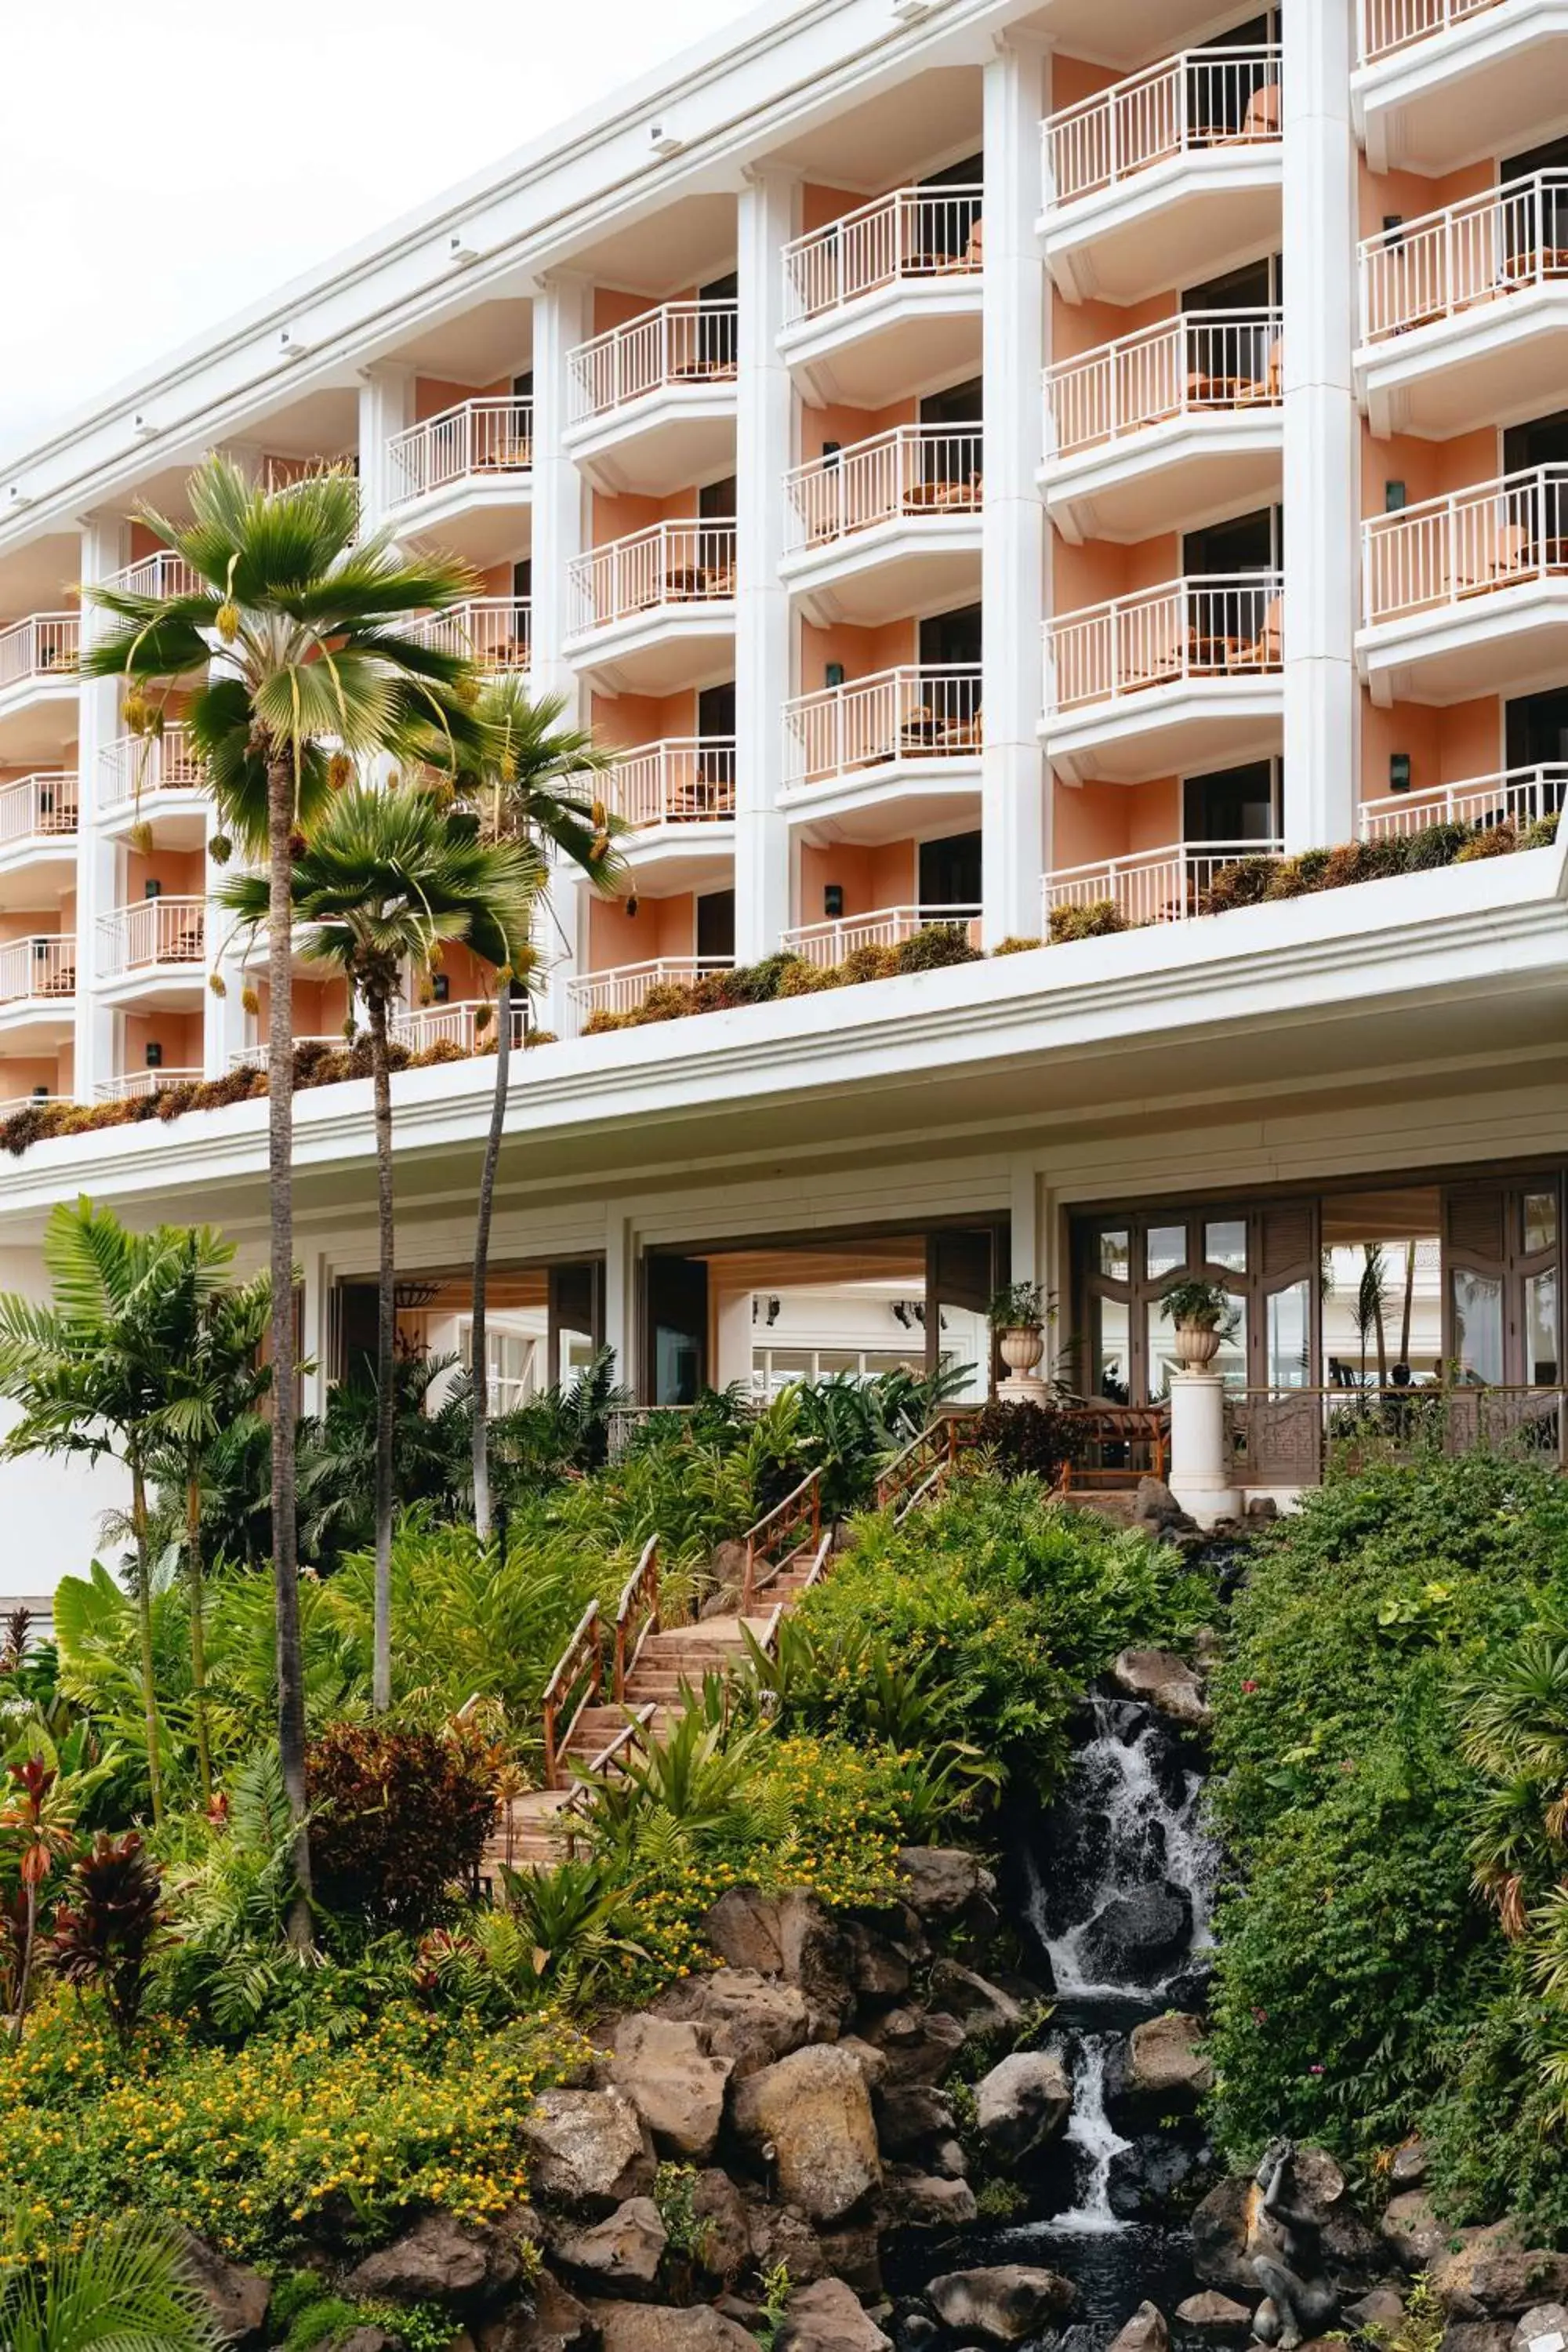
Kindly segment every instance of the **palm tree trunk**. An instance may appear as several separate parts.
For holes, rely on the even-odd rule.
[[[136,1563],[138,1627],[148,1757],[148,1771],[153,1826],[162,1826],[163,1808],[147,1533],[147,1507],[144,1477],[139,1451],[132,1454],[130,1464],[132,1486],[132,1518]]]
[[[293,1853],[296,1889],[289,1917],[289,1941],[305,1949],[313,1942],[310,1906],[311,1874],[307,1814],[305,1697],[298,1581],[296,1463],[296,1370],[291,1151],[292,1067],[292,851],[296,795],[295,761],[289,751],[272,745],[268,761],[268,1151],[273,1396],[271,1458],[271,1506],[276,1617],[279,1760],[294,1832]]]
[[[391,1563],[395,1407],[395,1233],[391,1105],[386,999],[379,991],[366,995],[371,1042],[377,1173],[378,1250],[377,1401],[374,1486],[374,1575],[373,1661],[373,1710],[383,1713],[391,1704]]]
[[[189,1464],[186,1488],[186,1536],[188,1597],[193,1686],[193,1712],[199,1778],[204,1808],[210,1808],[213,1791],[205,1665],[205,1600],[200,1543],[201,1497],[199,1460]]]
[[[1408,1366],[1409,1361],[1415,1281],[1416,1244],[1413,1238],[1406,1241],[1405,1270],[1399,1355],[1399,1360]]]
[[[504,1127],[510,1079],[512,986],[510,977],[502,982],[499,990],[496,1083],[481,1172],[477,1212],[472,1307],[472,1462],[475,1528],[481,1542],[488,1542],[492,1529],[488,1454],[488,1387],[486,1294],[495,1182]]]
[[[10,2043],[13,2050],[20,2046],[25,2028],[36,1939],[37,1900],[37,1887],[29,1881],[26,1890],[26,1921],[17,1982],[16,2006],[11,2024]]]

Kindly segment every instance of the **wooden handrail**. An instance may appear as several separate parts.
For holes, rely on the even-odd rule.
[[[821,1535],[821,1468],[812,1471],[769,1512],[747,1531],[745,1567],[742,1598],[742,1614],[749,1614],[758,1591],[782,1573],[797,1552],[818,1542]],[[809,1521],[809,1533],[799,1537],[781,1556],[774,1557],[778,1545],[804,1523]],[[766,1571],[759,1577],[759,1567]]]
[[[625,1704],[627,1680],[634,1669],[648,1634],[659,1629],[659,1604],[658,1539],[657,1535],[650,1537],[620,1596],[616,1617],[613,1676],[614,1697],[617,1704]],[[646,1612],[634,1634],[634,1621],[639,1607]]]
[[[603,1675],[603,1653],[597,1601],[589,1603],[544,1690],[543,1704],[544,1786],[554,1789],[566,1785],[561,1769],[571,1736],[584,1709],[599,1695]],[[588,1673],[588,1685],[563,1730],[558,1720],[568,1694],[585,1667]]]
[[[1167,1405],[1131,1406],[1107,1402],[1103,1404],[1079,1404],[1061,1407],[1062,1416],[1079,1437],[1089,1444],[1111,1443],[1132,1446],[1146,1445],[1150,1450],[1150,1474],[1163,1480],[1168,1471],[1169,1409]],[[1068,1460],[1064,1466],[1058,1492],[1068,1493],[1075,1484],[1088,1486],[1109,1478],[1126,1479],[1128,1469],[1107,1471]]]

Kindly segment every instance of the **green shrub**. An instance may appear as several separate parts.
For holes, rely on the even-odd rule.
[[[312,1812],[311,1843],[313,1891],[319,1902],[340,1917],[418,1933],[449,1908],[451,1888],[474,1877],[495,1810],[499,1759],[482,1735],[468,1725],[452,1724],[438,1731],[418,1726],[340,1722],[328,1727],[307,1751],[307,1787]]]
[[[1048,941],[1053,944],[1116,934],[1130,929],[1127,919],[1112,899],[1103,899],[1086,905],[1064,906],[1052,910],[1048,921]]]
[[[965,924],[956,922],[927,925],[899,945],[896,950],[898,971],[907,974],[980,961],[980,951],[971,944]]]

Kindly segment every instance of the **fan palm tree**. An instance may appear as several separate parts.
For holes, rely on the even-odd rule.
[[[572,862],[601,889],[614,889],[625,872],[612,844],[626,826],[609,815],[593,786],[613,763],[609,753],[595,744],[590,732],[567,725],[564,696],[531,697],[523,679],[505,673],[485,688],[476,712],[484,730],[484,755],[478,766],[459,772],[458,789],[476,813],[486,838],[522,842],[542,856],[547,849]],[[514,977],[503,967],[499,989],[496,1079],[477,1205],[471,1330],[474,1517],[480,1540],[489,1540],[491,1525],[488,1447],[487,1278],[495,1184],[509,1094]]]
[[[0,2264],[0,2339],[14,2352],[217,2352],[224,2340],[204,2297],[188,2275],[169,2229],[143,2217],[95,2228],[80,2245],[60,2245],[39,2264],[27,2262],[19,2238],[12,2250],[0,2245],[0,2254],[13,2253],[13,2260]]]
[[[109,622],[81,658],[85,674],[129,680],[122,715],[129,730],[150,740],[162,734],[171,695],[184,697],[184,723],[207,771],[221,818],[247,852],[266,857],[268,889],[268,1156],[272,1300],[270,1352],[279,1405],[272,1423],[272,1531],[278,1633],[279,1752],[297,1836],[296,1940],[310,1942],[310,1854],[306,1815],[304,1706],[300,1643],[294,1457],[296,1365],[291,1172],[292,1077],[291,866],[300,838],[331,782],[344,781],[355,761],[385,753],[400,759],[434,732],[457,753],[471,736],[469,663],[407,633],[411,616],[450,609],[474,590],[468,569],[442,558],[406,562],[382,532],[359,541],[359,488],[346,469],[330,469],[271,493],[252,485],[234,463],[214,456],[189,478],[189,525],[146,511],[141,519],[187,569],[195,585],[166,598],[100,586],[88,591]]]
[[[308,960],[337,967],[364,1006],[371,1044],[377,1165],[379,1246],[375,1503],[376,1604],[372,1704],[384,1710],[391,1697],[390,1592],[395,1423],[395,1242],[389,1037],[389,1012],[402,992],[405,971],[427,973],[447,943],[464,942],[482,960],[526,978],[531,966],[530,929],[540,869],[537,853],[521,841],[481,840],[473,816],[434,791],[414,786],[385,792],[354,785],[337,795],[295,857],[291,901]],[[235,876],[221,888],[219,899],[254,927],[265,914],[260,877]]]

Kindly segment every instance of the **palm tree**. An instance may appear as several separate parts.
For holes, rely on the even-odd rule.
[[[98,586],[88,593],[113,624],[82,656],[84,673],[130,680],[122,715],[129,730],[150,740],[162,734],[172,693],[184,697],[184,721],[207,771],[221,817],[247,853],[266,856],[268,890],[268,1160],[272,1292],[270,1351],[279,1406],[272,1422],[272,1530],[278,1637],[279,1753],[296,1832],[298,1894],[290,1932],[302,1946],[310,1942],[303,1683],[300,1643],[294,1446],[296,1373],[291,1167],[292,1084],[291,867],[302,835],[331,782],[344,781],[354,761],[385,753],[398,759],[433,732],[457,755],[472,738],[470,665],[407,632],[413,615],[447,611],[474,591],[468,570],[444,558],[405,562],[384,532],[359,541],[359,487],[346,469],[329,469],[272,493],[252,485],[234,463],[214,456],[189,478],[189,525],[145,510],[142,519],[195,580],[190,592],[160,598]]]
[[[485,754],[478,768],[462,772],[458,787],[475,810],[487,838],[523,842],[541,854],[548,848],[574,863],[601,888],[613,888],[625,870],[611,848],[614,837],[626,829],[622,821],[610,817],[596,794],[581,791],[611,768],[611,755],[595,744],[590,732],[566,725],[564,696],[531,697],[524,680],[509,673],[495,679],[482,694],[477,714],[485,730]],[[503,967],[499,989],[496,1079],[477,1206],[471,1329],[474,1524],[482,1541],[489,1539],[491,1525],[488,1447],[487,1278],[495,1184],[509,1095],[513,989],[512,974]]]
[[[433,969],[445,944],[465,942],[485,961],[526,975],[531,964],[530,927],[538,876],[538,856],[521,842],[481,840],[472,814],[422,786],[384,792],[355,785],[336,796],[295,859],[291,899],[307,959],[337,967],[365,1008],[371,1043],[377,1164],[379,1249],[375,1501],[376,1601],[372,1705],[384,1710],[391,1697],[390,1599],[395,1381],[395,1234],[388,1020],[408,969],[422,974]],[[264,914],[260,877],[236,876],[219,892],[220,900],[254,926]]]
[[[158,1712],[154,1680],[148,1474],[167,1432],[170,1374],[179,1339],[185,1235],[170,1227],[133,1235],[114,1214],[83,1201],[56,1205],[45,1228],[42,1256],[55,1294],[48,1307],[15,1295],[0,1295],[0,1393],[20,1407],[20,1416],[0,1448],[0,1459],[34,1452],[118,1457],[128,1468],[150,1793],[154,1824],[162,1822],[163,1801]]]
[[[0,2246],[0,2339],[14,2352],[217,2352],[224,2340],[204,2297],[186,2272],[171,2232],[164,2224],[136,2217],[94,2229],[80,2245],[60,2245],[40,2263],[29,2263],[19,2234],[12,2247]]]

